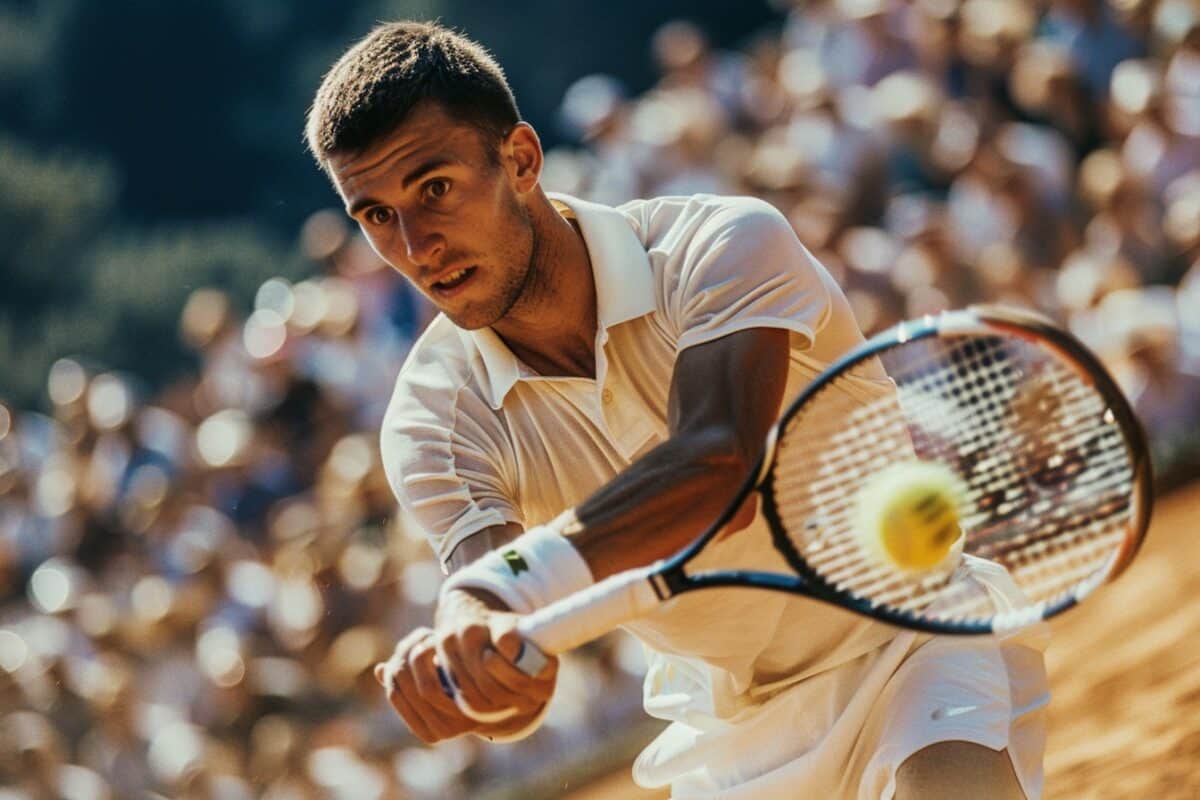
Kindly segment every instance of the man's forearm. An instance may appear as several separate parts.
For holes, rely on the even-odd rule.
[[[734,441],[717,429],[676,436],[655,448],[588,499],[576,510],[583,529],[569,538],[587,562],[597,580],[621,571],[641,566],[674,553],[698,535],[731,501],[755,458],[741,452]]]
[[[674,553],[693,539],[727,507],[760,455],[767,432],[777,417],[788,377],[788,332],[776,329],[750,329],[683,351],[677,361],[670,393],[671,436],[590,497],[576,511],[583,530],[570,537],[598,580],[622,570],[644,565]],[[736,529],[748,524],[755,508],[751,505],[741,510],[729,528]]]

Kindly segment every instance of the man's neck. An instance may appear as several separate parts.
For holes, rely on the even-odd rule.
[[[597,304],[595,283],[589,255],[581,233],[573,222],[561,215],[543,194],[531,212],[535,235],[535,245],[528,285],[521,297],[506,316],[492,327],[519,359],[541,376],[595,377],[595,338],[597,327]]]

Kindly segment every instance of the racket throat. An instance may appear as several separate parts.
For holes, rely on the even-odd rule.
[[[660,601],[665,601],[691,588],[686,576],[681,569],[675,569],[665,573],[652,573],[649,578],[649,583]]]

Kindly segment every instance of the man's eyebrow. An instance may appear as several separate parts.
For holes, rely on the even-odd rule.
[[[454,162],[451,159],[441,156],[430,158],[405,176],[402,181],[402,188],[406,189],[413,183],[419,180],[429,173],[448,166]]]
[[[371,206],[379,205],[379,201],[374,198],[367,197],[358,200],[351,206],[347,210],[347,214],[352,217],[354,217],[361,211]]]

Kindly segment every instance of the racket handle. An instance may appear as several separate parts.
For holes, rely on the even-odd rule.
[[[662,603],[651,581],[660,564],[616,574],[582,591],[560,600],[521,618],[516,628],[523,640],[522,648],[513,663],[530,677],[540,674],[548,662],[548,656],[560,654],[600,637],[624,623],[647,613]],[[465,716],[477,721],[490,724],[507,719],[515,713],[513,709],[485,712],[475,710],[462,697],[450,672],[438,664],[437,672],[443,691],[453,699]]]
[[[560,654],[600,637],[621,625],[654,609],[663,602],[650,580],[659,568],[657,564],[616,574],[586,589],[524,616],[518,623],[517,630],[525,641],[522,650],[514,664],[531,677],[538,674],[545,665],[547,656]]]

